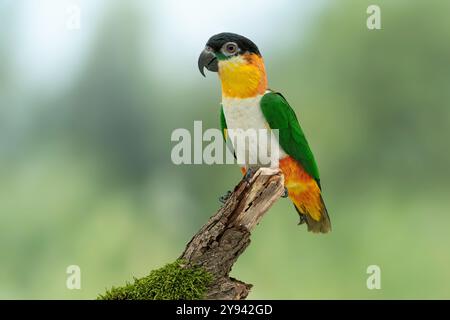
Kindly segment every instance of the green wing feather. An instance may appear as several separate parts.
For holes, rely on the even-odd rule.
[[[262,97],[260,104],[262,111],[271,129],[279,129],[279,143],[285,152],[299,162],[303,167],[305,171],[315,179],[320,187],[320,180],[318,168],[311,150],[299,123],[295,113],[286,100],[281,94],[273,92],[269,92]]]
[[[226,142],[227,138],[226,133],[227,128],[226,119],[223,111],[223,107],[221,105],[220,121],[221,129],[223,136],[223,137]]]

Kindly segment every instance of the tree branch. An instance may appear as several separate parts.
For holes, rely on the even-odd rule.
[[[187,267],[201,267],[210,273],[214,278],[208,288],[205,297],[207,299],[245,299],[253,286],[229,277],[229,273],[234,264],[250,243],[251,232],[267,211],[284,192],[284,177],[279,169],[261,168],[253,174],[249,182],[242,180],[236,187],[227,201],[192,238],[180,258],[187,262]]]
[[[176,300],[203,299],[245,299],[253,286],[229,277],[231,268],[250,243],[250,233],[271,206],[284,193],[284,177],[279,169],[260,168],[248,181],[243,179],[235,188],[228,200],[208,221],[197,233],[187,245],[185,250],[178,260],[156,270],[151,271],[149,275],[139,279],[135,278],[133,283],[128,283],[121,287],[114,287],[99,295],[97,299],[116,300],[167,299]]]

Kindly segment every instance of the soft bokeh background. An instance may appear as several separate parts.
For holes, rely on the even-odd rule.
[[[231,275],[255,285],[250,298],[300,299],[369,298],[450,298],[450,149],[447,144],[450,134],[450,35],[450,1],[286,1],[190,1],[35,1],[1,0],[0,11],[0,299],[35,298],[91,299],[111,285],[119,285],[176,259],[188,240],[218,207],[217,197],[236,184],[241,176],[237,166],[175,166],[170,161],[171,133],[175,128],[193,128],[193,120],[202,120],[205,128],[218,127],[220,85],[214,73],[203,79],[196,68],[196,59],[210,35],[223,31],[232,31],[246,35],[258,43],[267,63],[270,87],[282,91],[296,111],[319,163],[325,197],[334,228],[330,235],[316,236],[297,226],[298,217],[288,200],[278,201],[253,234],[252,244],[235,265]],[[382,31],[369,31],[366,27],[366,7],[376,2],[382,8]],[[82,273],[82,290],[69,290],[65,287],[67,265],[80,265]],[[382,290],[366,289],[366,268],[375,263],[382,270]],[[75,31],[66,28],[67,6],[81,6],[81,28]]]

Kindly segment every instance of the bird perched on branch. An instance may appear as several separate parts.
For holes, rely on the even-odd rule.
[[[205,68],[213,72],[217,72],[221,81],[222,93],[222,107],[220,119],[223,135],[227,140],[227,131],[241,132],[235,129],[245,130],[250,129],[278,129],[277,149],[279,158],[278,165],[284,175],[287,195],[292,201],[300,217],[300,224],[306,223],[309,231],[316,233],[325,233],[331,230],[330,220],[321,193],[321,188],[318,168],[312,152],[293,110],[281,94],[268,89],[266,72],[264,62],[258,47],[250,40],[240,35],[232,33],[221,33],[210,37],[197,62],[203,76]],[[254,167],[244,164],[241,169],[245,175]]]

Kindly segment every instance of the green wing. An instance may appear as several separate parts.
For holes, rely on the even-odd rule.
[[[299,123],[295,113],[286,100],[281,94],[273,92],[269,92],[262,97],[260,104],[262,111],[271,129],[279,129],[279,142],[284,151],[300,163],[306,172],[312,176],[317,182],[320,188],[320,180],[318,168],[311,150]]]
[[[227,128],[226,119],[223,111],[223,107],[221,106],[220,122],[222,134],[225,141],[227,140],[227,134],[226,132]]]
[[[231,140],[229,140],[227,141],[228,134],[227,136],[227,125],[225,116],[223,111],[223,107],[222,105],[221,110],[220,119],[221,131],[224,139],[230,151],[234,152],[233,153],[234,158],[236,159],[236,154],[235,154]]]

